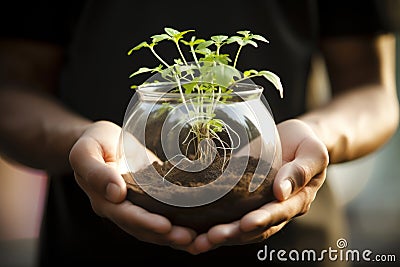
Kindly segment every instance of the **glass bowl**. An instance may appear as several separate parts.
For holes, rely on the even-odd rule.
[[[264,88],[253,83],[238,83],[227,93],[184,94],[176,90],[177,84],[172,82],[153,82],[138,87],[126,110],[119,143],[119,168],[128,188],[127,199],[151,212],[166,216],[173,224],[189,227],[199,232],[205,232],[213,225],[231,222],[240,218],[248,212],[257,208],[274,199],[272,188],[274,178],[281,165],[281,145],[274,118],[267,102],[262,93]]]

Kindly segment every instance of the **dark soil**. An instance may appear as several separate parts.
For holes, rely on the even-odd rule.
[[[232,222],[239,219],[248,212],[258,208],[264,204],[273,200],[272,185],[276,170],[272,169],[267,178],[263,177],[254,177],[254,179],[264,179],[262,185],[253,192],[249,192],[249,185],[253,178],[253,174],[258,164],[258,160],[253,158],[232,158],[231,163],[235,168],[224,173],[228,175],[227,184],[212,185],[210,190],[223,190],[230,184],[229,179],[237,179],[238,175],[243,174],[238,183],[227,194],[215,201],[205,205],[193,207],[179,207],[163,203],[155,199],[144,192],[140,186],[136,185],[132,177],[132,173],[123,175],[128,187],[128,192],[127,199],[151,212],[163,215],[169,219],[173,224],[190,227],[200,233],[205,232],[213,225]],[[148,184],[156,184],[160,182],[160,177],[153,172],[154,167],[160,175],[170,182],[183,187],[194,187],[207,184],[218,178],[222,173],[223,159],[217,156],[213,163],[204,170],[197,172],[187,172],[174,167],[170,172],[172,166],[168,161],[161,165],[156,163],[138,172],[134,175],[144,175],[148,180]],[[162,194],[172,198],[180,193],[176,187],[166,188],[164,186]],[[260,162],[261,166],[269,166],[269,164]],[[192,197],[202,197],[194,195]]]
[[[130,173],[123,175],[128,187],[127,199],[136,205],[140,206],[151,212],[163,215],[169,219],[173,224],[190,227],[200,233],[205,232],[211,227],[217,224],[234,222],[247,213],[273,200],[272,185],[277,169],[271,169],[267,177],[253,174],[258,164],[258,159],[245,157],[241,158],[231,158],[229,169],[223,170],[223,159],[217,155],[212,164],[200,172],[187,172],[174,167],[166,159],[161,142],[161,126],[167,116],[167,112],[154,111],[149,115],[145,131],[145,144],[148,149],[155,153],[164,164],[162,165],[156,163],[134,174]],[[237,181],[241,177],[234,187],[222,197],[211,203],[194,207],[182,207],[166,204],[150,196],[139,186],[135,182],[132,175],[139,177],[145,177],[146,184],[152,186],[152,190],[160,194],[165,198],[175,199],[182,194],[182,188],[206,185],[219,178],[223,171],[226,176],[223,180],[226,184],[222,183],[210,185],[210,190],[202,193],[203,195],[208,193],[217,194],[221,192],[225,192],[232,187],[232,180]],[[188,151],[188,158],[193,152],[193,148],[184,147],[183,142],[190,133],[190,126],[181,130],[178,143],[182,144],[181,151]],[[251,130],[246,133],[251,140],[257,137],[258,131],[252,131],[257,128],[250,121],[246,121],[247,128]],[[249,192],[249,186],[252,180],[260,181],[263,180],[262,184],[254,192]],[[228,125],[235,125],[236,121],[230,119],[228,114],[218,114]],[[180,187],[166,187],[164,183],[159,187],[162,177],[170,182]],[[220,132],[220,138],[229,144],[229,137]],[[202,195],[193,193],[193,199],[202,198]],[[261,167],[271,166],[266,162],[260,162]],[[265,169],[257,173],[268,173]]]

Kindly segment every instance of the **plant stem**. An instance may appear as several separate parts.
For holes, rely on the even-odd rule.
[[[233,68],[236,68],[237,61],[240,53],[243,46],[244,45],[240,45],[236,54],[233,66]]]
[[[189,108],[187,106],[186,101],[182,88],[180,81],[180,77],[179,79],[178,75],[175,75],[176,80],[178,84],[179,91],[182,99],[182,103],[183,103],[188,113],[189,113]]]
[[[192,45],[190,45],[190,49],[194,60],[198,68],[200,68],[200,67],[197,56],[196,55],[196,51],[195,53],[194,46]]]
[[[178,50],[179,53],[185,65],[187,66],[188,64],[181,50],[178,42],[176,41],[174,41]]]
[[[155,51],[153,47],[150,47],[150,49],[154,56],[164,65],[168,68],[171,66],[165,62]]]

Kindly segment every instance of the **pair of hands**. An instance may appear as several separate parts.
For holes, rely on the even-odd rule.
[[[277,126],[281,140],[283,164],[276,176],[273,187],[274,194],[277,200],[266,204],[258,209],[250,212],[237,221],[212,227],[208,232],[198,235],[191,229],[184,227],[172,225],[168,219],[160,215],[151,213],[140,207],[133,204],[125,199],[127,191],[126,185],[117,168],[117,148],[121,128],[113,123],[104,121],[95,123],[88,127],[72,148],[70,155],[70,162],[75,174],[76,181],[89,197],[93,209],[97,215],[108,218],[126,232],[143,241],[162,245],[166,245],[195,254],[206,252],[220,246],[227,245],[252,243],[261,241],[276,233],[293,218],[307,212],[326,176],[326,169],[329,161],[327,149],[309,126],[302,121],[293,119],[281,123]]]

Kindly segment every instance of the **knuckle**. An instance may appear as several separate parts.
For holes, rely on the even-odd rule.
[[[261,234],[260,239],[255,241],[263,241],[269,238],[278,232],[289,222],[291,218],[289,219],[284,221],[279,224],[272,226]]]
[[[329,158],[329,154],[327,148],[326,149],[325,145],[323,145],[323,149],[321,161],[322,161],[322,166],[324,166],[326,168],[329,164],[330,160]]]
[[[294,182],[294,184],[295,188],[300,188],[304,186],[306,181],[309,180],[310,177],[308,168],[294,161],[293,163],[292,161],[292,165],[295,171],[296,177],[292,182]]]
[[[329,153],[327,148],[325,144],[319,139],[317,141],[317,148],[316,146],[318,153],[319,151],[319,157],[320,165],[324,167],[327,167],[329,164]]]
[[[266,230],[268,231],[264,231],[260,237],[260,240],[256,240],[259,241],[263,241],[267,239],[271,236],[273,235],[273,233],[271,229]]]
[[[305,203],[305,205],[304,205],[302,210],[303,214],[308,213],[309,212],[311,208],[311,203],[313,202],[307,202],[309,203]]]
[[[327,148],[323,141],[317,138],[315,138],[309,137],[306,142],[313,146],[315,149],[315,154],[318,158],[318,164],[324,168],[325,168],[328,166],[329,162],[329,153]]]
[[[311,204],[312,204],[316,197],[316,192],[310,188],[305,188],[304,193],[305,197],[302,208],[301,209],[300,214],[303,215],[309,212],[311,208]]]
[[[299,216],[300,216],[304,215],[310,211],[311,207],[311,202],[309,203],[305,203],[302,208],[302,209],[298,215]]]
[[[298,208],[298,212],[296,216],[296,217],[301,216],[309,212],[311,205],[314,200],[316,196],[316,192],[315,192],[309,188],[305,187],[305,188],[300,191],[302,192],[299,192],[301,196],[301,200],[299,203]]]

